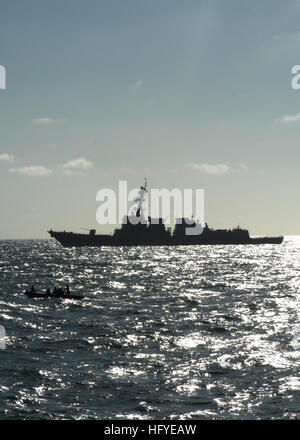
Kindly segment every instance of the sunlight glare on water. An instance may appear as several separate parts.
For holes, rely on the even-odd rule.
[[[13,419],[65,418],[70,419],[147,418],[216,419],[299,418],[299,391],[300,237],[286,237],[282,245],[107,248],[63,248],[53,240],[38,240],[0,241],[0,323],[6,330],[6,346],[0,353],[1,370],[0,393],[0,418]],[[32,284],[42,292],[48,287],[61,286],[70,283],[72,290],[86,295],[83,301],[55,299],[26,298],[22,292]]]

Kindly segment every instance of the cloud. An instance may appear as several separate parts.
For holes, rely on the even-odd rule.
[[[300,39],[300,33],[298,30],[296,33],[290,34],[274,34],[272,37],[273,40],[292,40],[299,41]],[[300,5],[300,2],[299,3]]]
[[[142,87],[143,84],[141,80],[137,80],[139,81],[135,81],[137,82],[130,87],[134,90],[136,90]]]
[[[62,174],[67,176],[80,175],[84,175],[83,170],[86,170],[91,168],[94,166],[92,162],[83,157],[81,157],[69,161],[64,164],[58,167],[62,170]]]
[[[48,117],[39,117],[41,118],[36,118],[32,120],[32,123],[36,125],[48,125],[56,123],[60,123],[64,121],[61,119],[55,119]]]
[[[300,120],[300,113],[299,113],[295,115],[286,115],[279,121],[284,122],[299,122]]]
[[[39,166],[31,165],[31,166],[16,168],[11,168],[10,167],[9,172],[22,174],[28,176],[47,176],[52,174],[52,170],[43,166]]]
[[[14,156],[6,153],[2,153],[4,154],[0,154],[0,161],[12,162],[14,160]]]
[[[185,165],[186,169],[187,168],[193,169],[201,173],[218,175],[223,174],[227,174],[230,169],[229,165],[223,164],[202,164],[190,163]]]
[[[67,162],[63,165],[62,166],[63,169],[68,170],[84,169],[88,169],[93,167],[93,163],[85,158],[83,157],[75,159],[74,159]]]
[[[248,171],[248,166],[247,165],[243,163],[239,163],[238,165],[240,168],[241,169],[246,172]]]

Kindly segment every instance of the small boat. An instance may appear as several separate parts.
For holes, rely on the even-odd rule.
[[[43,293],[39,293],[35,291],[25,291],[24,293],[27,297],[32,298],[59,298],[72,299],[76,299],[80,300],[84,298],[84,296],[79,294],[66,293],[63,289],[59,289],[54,293],[49,293],[47,292]]]

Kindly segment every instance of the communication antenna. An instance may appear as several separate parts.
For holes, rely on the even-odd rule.
[[[147,191],[147,179],[145,176],[144,181],[145,181],[143,189],[144,189],[146,193]]]

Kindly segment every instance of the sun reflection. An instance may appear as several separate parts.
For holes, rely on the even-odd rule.
[[[143,371],[135,369],[136,368],[127,368],[123,367],[113,366],[107,372],[107,373],[111,378],[116,379],[123,377],[141,376],[145,373]]]
[[[189,336],[183,337],[178,338],[175,342],[179,347],[187,349],[195,348],[200,345],[206,345],[206,339],[197,334],[190,334]]]
[[[200,389],[199,385],[197,385],[196,381],[192,381],[189,383],[184,384],[176,386],[176,391],[179,393],[184,394],[188,396],[190,396],[194,394]]]
[[[300,391],[300,379],[299,377],[295,377],[289,376],[291,377],[282,378],[281,381],[282,382],[279,387],[279,392],[283,393],[287,391]]]
[[[51,408],[53,418],[68,417],[76,419],[101,418],[164,418],[168,419],[211,418],[297,417],[300,386],[298,375],[300,348],[300,238],[287,238],[282,246],[234,247],[213,247],[174,249],[102,249],[69,249],[58,251],[51,241],[46,251],[34,246],[28,255],[28,245],[7,256],[18,259],[11,268],[7,265],[1,268],[4,281],[1,285],[1,312],[9,339],[2,357],[5,381],[0,389],[4,415],[47,414]],[[24,300],[25,282],[31,277],[42,277],[41,284],[54,280],[74,280],[77,289],[84,290],[86,299],[82,302]],[[21,275],[17,282],[20,293],[7,294],[15,281],[16,270]],[[43,262],[44,276],[39,270]]]

